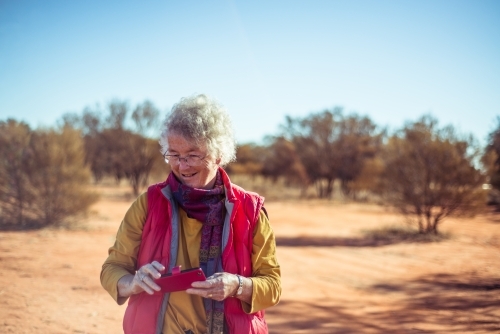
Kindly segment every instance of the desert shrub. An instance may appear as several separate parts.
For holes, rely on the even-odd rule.
[[[236,152],[236,161],[228,164],[225,169],[228,173],[239,174],[246,174],[251,176],[254,178],[262,173],[263,165],[262,161],[265,153],[266,148],[252,143],[248,143],[246,144],[238,145]]]
[[[485,187],[489,190],[488,198],[489,196],[488,203],[497,206],[497,209],[500,209],[500,115],[497,119],[497,123],[496,127],[489,135],[487,145],[483,153],[481,160],[483,167],[487,176],[487,182],[490,184]]]
[[[274,137],[268,149],[263,156],[264,156],[262,175],[271,179],[275,183],[280,178],[284,178],[288,185],[298,185],[306,188],[309,183],[308,176],[297,152],[294,144],[290,141],[283,137]]]
[[[438,224],[449,215],[462,216],[472,216],[486,204],[486,194],[482,187],[484,176],[476,166],[478,152],[474,139],[469,136],[458,136],[453,127],[438,128],[437,120],[429,116],[424,116],[420,120],[408,124],[389,139],[382,156],[385,165],[380,189],[387,202],[409,218],[414,217],[420,233],[438,233]]]
[[[32,130],[25,124],[10,120],[6,122],[0,122],[0,152],[1,158],[0,173],[2,181],[0,192],[0,201],[1,219],[0,223],[3,227],[14,226],[21,228],[31,226],[41,227],[61,224],[68,218],[85,213],[88,209],[97,199],[95,195],[86,190],[90,177],[90,173],[84,162],[84,154],[83,143],[79,132],[70,127],[65,127],[59,130],[45,129]]]
[[[373,195],[375,195],[379,192],[380,184],[380,178],[384,168],[384,164],[379,156],[371,159],[367,159],[363,167],[359,176],[355,179],[347,184],[349,191],[350,197],[355,200],[361,200],[368,201],[369,199],[373,200],[377,197]]]
[[[140,187],[148,184],[151,172],[156,165],[166,166],[165,162],[159,151],[159,145],[157,140],[150,139],[134,133],[129,133],[122,138],[126,143],[128,149],[126,163],[124,166],[124,173],[129,182],[132,187],[133,193],[136,197],[139,193]]]
[[[114,100],[107,105],[107,116],[102,116],[100,108],[92,109],[88,107],[84,109],[81,115],[73,114],[67,114],[62,117],[62,124],[71,125],[81,130],[84,136],[84,146],[86,163],[90,166],[95,183],[100,182],[105,176],[113,176],[118,185],[123,178],[128,180],[134,195],[138,195],[140,188],[148,183],[152,172],[155,180],[166,171],[158,140],[148,137],[148,133],[153,133],[158,124],[159,111],[149,100],[137,105],[131,116],[133,126],[127,126],[127,121],[130,108],[126,101]]]
[[[370,118],[360,116],[356,114],[344,115],[342,108],[337,107],[332,110],[328,110],[318,113],[314,113],[304,118],[295,118],[287,117],[286,122],[283,126],[283,137],[287,139],[292,143],[307,176],[308,183],[313,184],[317,190],[318,197],[331,199],[336,179],[340,182],[342,192],[348,195],[352,189],[349,185],[359,177],[367,160],[374,158],[379,149],[384,133]]]
[[[30,158],[30,151],[29,147],[31,139],[32,132],[29,126],[25,123],[20,123],[14,120],[10,119],[9,120],[0,122],[0,223],[15,222],[22,225],[26,223],[28,213],[29,205],[33,200],[33,194],[29,185],[29,176],[25,170]]]

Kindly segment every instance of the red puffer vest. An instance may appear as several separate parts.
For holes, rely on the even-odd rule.
[[[226,192],[226,205],[229,225],[226,220],[223,236],[222,266],[224,271],[248,277],[252,275],[252,264],[251,260],[253,231],[263,204],[264,198],[254,193],[248,192],[230,182],[229,178],[224,170],[220,168]],[[142,239],[137,261],[137,268],[155,260],[162,263],[170,272],[176,263],[178,244],[178,225],[179,219],[177,209],[173,202],[169,187],[164,182],[148,187],[148,212],[142,235]],[[169,294],[159,294],[149,295],[145,292],[131,296],[124,317],[123,326],[125,334],[161,334],[166,310],[168,303]],[[234,298],[227,298],[224,302],[224,312],[230,334],[242,333],[257,334],[269,333],[264,316],[264,310],[249,315],[243,311],[240,300]]]

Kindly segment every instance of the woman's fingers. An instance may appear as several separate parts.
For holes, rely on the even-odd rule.
[[[192,288],[191,288],[190,288],[186,290],[187,293],[192,294],[198,295],[204,298],[208,298],[220,301],[224,299],[224,296],[222,292],[221,294],[221,290],[215,289]]]
[[[192,288],[186,290],[187,293],[200,295],[205,298],[210,298],[216,300],[221,301],[230,296],[234,290],[237,285],[237,279],[235,275],[227,273],[217,273],[209,277],[208,277],[206,281],[192,282]]]
[[[156,261],[153,261],[151,264],[155,269],[161,272],[163,272],[165,269],[165,267],[160,263]]]
[[[152,262],[154,263],[147,264],[141,267],[139,270],[148,275],[156,279],[160,277],[161,277],[161,275],[160,271],[162,271],[165,269],[163,265],[162,265],[156,261]]]
[[[161,290],[160,286],[156,284],[154,280],[149,276],[146,276],[143,280],[142,282],[147,285],[147,287],[156,291],[160,291]]]
[[[139,270],[138,269],[134,278],[134,284],[138,286],[143,290],[149,294],[153,294],[155,290],[156,291],[160,291],[162,289],[155,283],[154,279],[160,278],[161,274],[160,272],[165,270],[165,267],[157,261],[153,261],[152,263],[144,265]]]
[[[145,280],[141,281],[138,283],[141,288],[147,293],[151,295],[154,294],[154,291],[150,285],[149,286],[147,282],[144,281],[147,279],[143,279]],[[153,285],[155,285],[159,288],[155,291],[159,291],[160,288],[155,284]]]

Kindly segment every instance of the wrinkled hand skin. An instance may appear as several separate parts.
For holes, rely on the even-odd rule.
[[[128,297],[134,294],[145,292],[151,295],[156,291],[160,291],[160,287],[153,280],[161,277],[161,273],[165,270],[165,267],[157,261],[153,261],[153,262],[145,265],[140,268],[136,271],[135,275],[127,275],[121,278],[120,279],[117,284],[118,290],[118,295],[121,297]]]
[[[229,297],[234,296],[239,286],[239,281],[236,275],[224,272],[220,273],[216,273],[212,276],[208,277],[206,281],[192,282],[192,288],[186,290],[187,293],[199,295],[205,298],[210,298],[218,301],[222,301]],[[252,282],[250,279],[240,276],[243,281],[243,293],[238,298],[249,303],[251,301],[252,293]]]

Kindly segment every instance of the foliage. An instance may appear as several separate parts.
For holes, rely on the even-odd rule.
[[[350,184],[359,177],[367,160],[374,157],[379,150],[383,134],[373,122],[367,117],[362,117],[356,114],[344,116],[341,108],[336,108],[332,111],[326,110],[320,113],[312,114],[304,118],[295,118],[287,117],[283,135],[293,144],[307,175],[307,179],[317,187],[318,196],[322,198],[331,197],[335,179],[340,181],[342,190],[346,195],[351,191]]]
[[[43,129],[33,131],[24,123],[18,123],[12,119],[5,122],[0,122],[0,152],[1,158],[0,173],[2,181],[0,195],[1,225],[14,225],[22,227],[32,223],[38,227],[61,224],[68,217],[85,213],[91,205],[97,200],[96,196],[85,190],[90,174],[84,163],[84,156],[83,143],[79,132],[68,126],[59,130]]]
[[[299,185],[305,188],[309,183],[309,178],[297,152],[294,144],[290,141],[283,137],[275,137],[264,156],[262,175],[270,178],[274,183],[281,177],[283,176],[288,185]]]
[[[249,175],[252,180],[270,179],[274,185],[297,186],[302,194],[315,193],[319,198],[332,198],[333,192],[338,191],[352,199],[373,198],[372,194],[381,195],[404,213],[415,216],[421,232],[437,232],[437,226],[442,219],[452,214],[472,214],[481,204],[485,194],[477,185],[481,185],[485,178],[476,167],[478,154],[473,139],[459,137],[450,126],[439,130],[436,120],[428,116],[410,124],[388,139],[384,129],[376,125],[370,118],[354,114],[344,115],[342,108],[336,108],[295,118],[287,116],[280,134],[267,137],[266,145],[244,144],[237,147],[237,161],[227,166],[227,172],[238,175]],[[118,183],[123,177],[128,180],[135,195],[146,185],[153,174],[156,181],[162,179],[169,167],[163,162],[156,139],[147,136],[158,126],[159,110],[149,101],[145,101],[134,108],[130,118],[131,107],[126,101],[114,100],[103,109],[86,107],[81,114],[67,114],[62,117],[62,126],[79,129],[82,135],[85,155],[85,164],[89,166],[95,182],[99,182],[106,176],[114,177]],[[17,166],[26,164],[25,159],[30,153],[19,148],[23,141],[30,140],[32,135],[27,125],[17,124],[18,142],[4,139],[11,144],[2,151],[12,157],[13,164],[2,172],[9,176],[8,183],[16,182],[21,185],[27,182]],[[498,129],[491,133],[488,147],[481,159],[491,184],[500,191],[500,117]],[[21,215],[31,194],[20,188],[8,198],[20,198],[16,206],[10,205],[8,210]],[[7,181],[2,180],[1,189],[7,189]]]
[[[31,151],[29,147],[31,140],[32,131],[26,123],[20,123],[14,120],[10,119],[9,120],[0,122],[0,200],[1,224],[12,223],[23,225],[27,223],[27,217],[29,209],[29,205],[33,202],[34,196],[31,190],[29,176],[25,168],[29,164]]]
[[[84,212],[96,201],[95,195],[84,190],[90,178],[90,173],[84,166],[84,157],[83,144],[79,132],[71,128],[67,127],[59,131],[52,130],[38,131],[33,133],[31,144],[32,156],[29,166],[30,181],[36,199],[32,204],[32,209],[36,217],[40,217],[45,226],[61,223],[64,218]]]
[[[492,131],[489,135],[488,142],[487,146],[481,160],[486,170],[486,173],[488,177],[488,180],[492,187],[498,191],[500,188],[500,117],[497,117],[497,124],[496,129]]]
[[[389,139],[382,156],[385,166],[383,174],[381,190],[385,198],[403,214],[415,217],[420,233],[438,233],[438,225],[446,217],[452,215],[472,215],[485,204],[485,194],[481,187],[484,181],[483,173],[473,165],[478,153],[475,149],[475,143],[472,137],[461,137],[456,134],[453,127],[438,128],[437,120],[429,116],[425,116],[416,122],[408,124]]]
[[[263,155],[266,148],[250,143],[247,144],[239,145],[236,152],[236,161],[230,164],[226,167],[227,173],[241,174],[245,174],[250,175],[253,177],[262,173],[263,163],[262,165]]]
[[[147,185],[148,178],[153,168],[154,164],[163,163],[161,156],[158,152],[158,141],[150,139],[134,133],[129,132],[127,135],[122,137],[127,148],[127,156],[126,163],[124,167],[124,173],[131,185],[135,196],[139,194],[139,187]]]
[[[379,193],[381,175],[384,169],[384,163],[381,158],[379,154],[373,158],[370,158],[366,160],[358,177],[348,184],[349,193],[351,197],[355,200],[365,199],[371,195]]]
[[[156,126],[158,123],[159,111],[154,105],[151,101],[146,100],[142,104],[138,104],[134,110],[132,114],[132,120],[134,121],[136,132],[146,137],[149,130],[153,129],[157,131]]]
[[[128,179],[133,191],[134,195],[138,195],[140,187],[146,185],[152,169],[158,170],[160,165],[164,165],[157,141],[147,137],[148,132],[158,124],[159,111],[149,100],[137,105],[131,116],[133,126],[127,128],[127,119],[130,109],[128,103],[124,101],[114,100],[107,106],[107,115],[103,115],[100,109],[85,108],[81,116],[70,114],[63,115],[63,123],[79,127],[84,135],[85,151],[85,161],[90,167],[95,183],[99,182],[106,176],[113,176],[117,182],[124,178]]]

